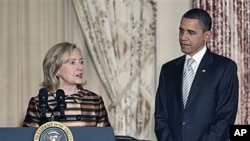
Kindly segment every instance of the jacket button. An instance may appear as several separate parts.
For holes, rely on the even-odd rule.
[[[182,122],[183,127],[185,124],[186,126],[186,122]]]

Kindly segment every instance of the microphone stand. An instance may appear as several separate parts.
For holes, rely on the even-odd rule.
[[[54,109],[51,109],[49,106],[49,110],[51,113],[50,121],[54,121],[55,120],[54,113]]]
[[[60,117],[59,115],[58,121],[66,121],[66,118],[64,112],[60,112]]]
[[[65,111],[64,113],[66,106],[65,100],[60,98],[58,101],[58,105],[57,109],[59,110],[60,114],[59,118],[58,116],[58,121],[66,121]]]
[[[48,119],[46,115],[46,112],[42,112],[40,120],[39,125],[40,126],[49,121],[48,120]]]

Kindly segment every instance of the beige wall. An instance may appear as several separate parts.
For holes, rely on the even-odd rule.
[[[162,64],[183,54],[181,53],[178,40],[179,25],[179,22],[181,17],[187,10],[191,8],[191,1],[193,0],[159,0],[158,5],[157,35],[157,49],[156,55],[157,53],[156,61],[157,81],[156,81],[158,84],[158,79],[161,67]]]

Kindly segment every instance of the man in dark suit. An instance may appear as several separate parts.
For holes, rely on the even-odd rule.
[[[212,20],[209,14],[205,11],[201,9],[196,8],[188,11],[182,16],[179,29],[179,39],[181,50],[185,55],[164,64],[161,69],[155,104],[155,133],[158,141],[229,141],[229,129],[231,124],[234,124],[237,112],[238,100],[238,87],[237,66],[235,62],[228,58],[214,54],[210,51],[206,45],[206,43],[210,38],[212,33],[211,32]],[[193,76],[190,89],[186,90],[186,81],[183,77],[187,75],[187,60],[192,57],[193,62],[190,66],[192,71]],[[186,92],[189,91],[188,96],[184,96]]]

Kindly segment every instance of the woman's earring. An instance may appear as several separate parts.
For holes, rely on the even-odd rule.
[[[60,75],[58,72],[56,75],[57,80],[58,78],[59,80]]]

